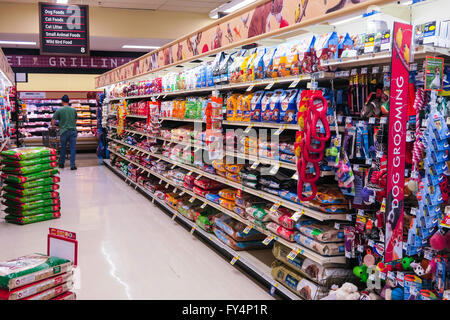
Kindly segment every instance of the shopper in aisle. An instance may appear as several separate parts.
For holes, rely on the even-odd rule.
[[[77,115],[77,111],[69,105],[69,98],[66,94],[61,98],[63,106],[61,108],[57,109],[53,116],[51,123],[54,128],[55,126],[55,120],[59,120],[60,147],[59,167],[64,168],[66,153],[67,143],[69,143],[70,153],[70,162],[71,170],[76,170],[77,168],[75,164],[76,154],[76,149],[77,131],[76,127]]]

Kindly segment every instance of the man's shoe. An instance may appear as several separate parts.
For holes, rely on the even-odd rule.
[[[78,167],[75,166],[71,167],[71,170],[77,170],[77,168]]]
[[[64,164],[59,164],[59,168],[63,169],[64,168]]]

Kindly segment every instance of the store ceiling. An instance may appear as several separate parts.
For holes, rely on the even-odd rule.
[[[172,11],[194,12],[197,13],[207,13],[221,5],[230,1],[231,0],[86,0],[70,1],[68,2],[70,3],[110,8],[135,9],[157,10]],[[43,2],[40,0],[0,0],[0,2],[27,3],[34,3]],[[55,1],[48,0],[44,2],[57,2]]]

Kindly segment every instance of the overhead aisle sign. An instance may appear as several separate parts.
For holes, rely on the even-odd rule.
[[[63,5],[57,4],[39,3],[40,25],[40,46],[41,54],[79,55],[89,55],[89,39],[88,6],[78,5]]]

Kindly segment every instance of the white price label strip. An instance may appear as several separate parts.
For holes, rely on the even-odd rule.
[[[252,230],[254,226],[252,225],[248,226],[243,230],[243,233],[247,234]]]
[[[173,191],[175,193],[177,193],[178,189],[175,187]]]
[[[189,176],[194,172],[190,171],[185,175]]]
[[[206,207],[207,205],[207,203],[205,203],[201,205],[201,207],[202,209]]]
[[[289,88],[293,88],[297,86],[300,81],[300,79],[294,81],[290,84]]]
[[[297,181],[299,177],[297,171],[291,178],[292,179],[296,179]]]
[[[254,86],[254,84],[250,86],[245,90],[248,92],[253,90]]]
[[[195,179],[196,180],[198,180],[203,176],[199,174]]]
[[[276,82],[277,81],[274,81],[270,83],[265,87],[265,90],[267,90],[271,89]]]
[[[192,234],[193,234],[197,227],[197,225],[194,225],[191,230],[190,232],[192,236]]]
[[[165,187],[167,189],[169,187],[169,183],[167,183]]]
[[[232,266],[233,265],[235,264],[238,259],[239,261],[239,255],[238,255],[234,257],[233,258],[230,262]]]
[[[270,212],[274,213],[275,212],[277,211],[280,205],[278,202],[277,204],[275,204],[270,208]]]
[[[256,169],[260,163],[259,161],[256,161],[252,164],[251,169]]]
[[[184,195],[185,193],[185,191],[182,191],[180,194],[180,196]]]
[[[274,135],[277,136],[281,134],[284,130],[285,128],[284,127],[280,127],[279,129],[275,131]]]
[[[171,168],[172,169],[174,169],[176,166],[176,164],[173,164]]]
[[[162,178],[159,182],[160,186],[161,185],[163,181]]]
[[[245,134],[249,133],[253,126],[248,126],[244,131],[244,133],[247,133]]]
[[[177,218],[178,213],[176,213],[172,216],[172,220],[175,220],[176,216]]]
[[[190,203],[193,203],[195,201],[195,197],[191,197],[189,200]]]
[[[291,217],[291,219],[295,221],[296,223],[304,213],[304,210],[300,210],[302,211],[298,211],[294,213]]]
[[[298,254],[299,254],[303,251],[301,249],[297,248],[293,249],[288,255],[287,258],[291,260],[294,260]]]

